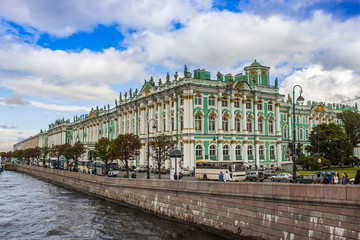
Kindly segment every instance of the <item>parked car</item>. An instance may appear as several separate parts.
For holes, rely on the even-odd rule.
[[[258,180],[262,182],[264,179],[264,175],[262,171],[247,171],[246,174],[246,178],[245,180],[253,181],[257,181]]]
[[[272,181],[276,181],[281,182],[279,181],[287,182],[291,182],[292,180],[292,174],[288,173],[279,173],[274,176],[271,176],[270,179]]]
[[[166,174],[167,172],[167,170],[165,169],[160,169],[160,174]],[[154,169],[154,174],[159,174],[159,169],[157,168]]]
[[[310,175],[304,175],[296,180],[300,183],[309,184],[313,183],[315,178],[316,178],[316,175],[312,174],[308,174]]]
[[[190,176],[190,171],[186,169],[182,169],[180,170],[183,176]]]
[[[139,173],[143,173],[147,172],[147,169],[144,167],[139,167],[135,168],[135,171]]]
[[[323,179],[325,175],[326,175],[330,182],[332,178],[335,173],[334,171],[318,171],[314,174],[317,175],[319,173],[321,178]]]
[[[265,170],[264,173],[264,178],[267,179],[271,177],[271,176],[275,176],[276,174],[277,173],[273,170]]]

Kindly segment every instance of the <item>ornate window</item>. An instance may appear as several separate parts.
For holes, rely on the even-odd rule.
[[[235,130],[238,132],[242,131],[241,130],[241,119],[239,118],[235,118]]]
[[[241,156],[241,145],[237,145],[235,151],[235,153],[236,157]]]
[[[228,107],[228,98],[227,97],[223,97],[222,100],[222,107]]]
[[[273,134],[274,132],[274,121],[271,119],[269,119],[268,124],[269,134]]]
[[[214,96],[209,96],[208,101],[208,105],[211,106],[215,106],[216,101],[216,97]]]
[[[198,116],[195,116],[195,130],[200,131],[202,130],[202,117],[200,115],[196,115]]]
[[[215,145],[211,145],[210,148],[209,153],[210,157],[216,157],[216,150],[217,152],[216,147]]]
[[[300,128],[299,133],[299,139],[302,140],[303,140],[303,130],[304,129]]]
[[[305,138],[308,139],[309,137],[309,132],[307,128],[305,131]]]
[[[166,121],[167,120],[163,119],[163,132],[167,131],[166,130]]]
[[[273,145],[271,145],[269,149],[270,157],[270,158],[273,157],[274,159],[275,155],[275,146]]]
[[[240,99],[238,98],[236,98],[234,102],[234,107],[236,108],[240,108]]]
[[[251,109],[252,105],[252,101],[251,100],[247,100],[246,103],[246,109]]]
[[[262,111],[263,110],[263,106],[262,101],[259,101],[257,105],[257,109],[258,111]]]
[[[283,135],[286,140],[288,137],[288,127],[286,126],[284,126],[284,132],[283,130],[284,134]]]
[[[180,131],[183,131],[184,129],[184,119],[182,115],[180,117]]]
[[[224,145],[223,150],[223,155],[224,157],[228,157],[229,155],[229,145]]]
[[[229,121],[227,117],[223,117],[222,128],[223,126],[223,131],[229,131]]]
[[[268,102],[268,111],[271,112],[273,111],[273,102]]]
[[[262,145],[260,145],[259,148],[259,155],[260,157],[264,157],[264,156],[265,150],[264,152],[265,147]]]
[[[251,145],[249,145],[247,149],[247,155],[249,156],[253,156],[253,146]]]
[[[184,105],[184,100],[183,96],[180,96],[180,104],[181,106]]]
[[[174,117],[171,117],[171,131],[174,131],[175,130],[175,126]]]
[[[214,116],[210,116],[209,119],[209,131],[215,131],[216,121],[215,117]]]
[[[202,157],[203,153],[203,149],[201,145],[197,145],[195,151],[196,157]]]
[[[253,119],[249,118],[247,120],[247,130],[250,134],[252,131],[252,120]]]
[[[260,133],[263,133],[263,120],[264,119],[260,118],[258,120],[258,129]]]
[[[202,105],[202,96],[200,94],[196,94],[195,96],[194,103],[195,101],[195,105]]]

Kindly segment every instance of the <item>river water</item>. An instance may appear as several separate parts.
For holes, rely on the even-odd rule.
[[[43,181],[26,174],[10,171],[0,172],[0,239],[117,239],[164,240],[168,239],[205,240],[223,239],[217,235],[203,231],[190,225],[158,217],[153,214],[145,212],[122,205],[66,189],[48,182]]]

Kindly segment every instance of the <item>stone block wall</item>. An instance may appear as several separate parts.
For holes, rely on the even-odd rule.
[[[183,181],[135,179],[111,178],[58,170],[20,165],[16,165],[7,167],[76,189],[126,203],[152,212],[214,229],[227,233],[255,238],[272,239],[360,239],[360,186],[348,185],[308,185],[285,183],[257,183],[241,182],[233,183],[202,181]]]

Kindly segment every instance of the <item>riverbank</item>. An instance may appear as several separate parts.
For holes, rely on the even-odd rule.
[[[10,165],[6,168],[23,172],[82,191],[119,201],[162,215],[206,227],[235,236],[270,239],[329,239],[333,238],[360,239],[360,233],[358,227],[360,220],[360,187],[347,185],[343,186],[260,183],[250,183],[246,182],[234,183],[225,183],[202,181],[182,181],[135,179],[111,178],[45,168],[34,167],[25,165]]]

